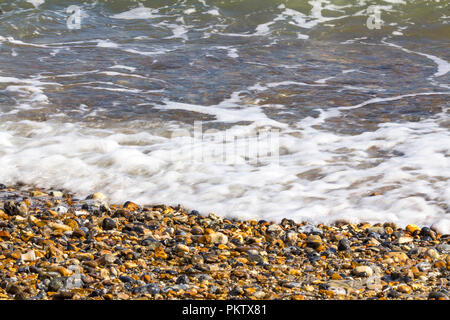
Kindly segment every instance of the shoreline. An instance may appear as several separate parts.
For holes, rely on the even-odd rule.
[[[108,204],[104,194],[96,193],[85,199],[77,199],[68,193],[25,186],[8,187],[0,183],[0,299],[91,299],[114,300],[155,299],[294,299],[298,300],[339,299],[351,300],[380,299],[449,299],[448,282],[450,278],[450,235],[442,235],[438,230],[412,225],[400,229],[393,223],[375,224],[338,222],[331,225],[299,223],[284,218],[279,224],[265,221],[228,219],[214,215],[202,216],[195,210],[188,212],[181,207],[158,206],[144,206],[128,201],[123,204]]]

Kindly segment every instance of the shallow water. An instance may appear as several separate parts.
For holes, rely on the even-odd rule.
[[[83,197],[95,191],[105,192],[113,202],[132,200],[147,204],[159,203],[178,204],[207,213],[278,221],[284,218],[328,223],[340,219],[375,222],[393,221],[399,224],[434,225],[446,234],[450,232],[450,175],[449,92],[450,50],[449,3],[445,1],[388,0],[384,1],[275,1],[271,0],[215,1],[82,1],[30,0],[0,2],[0,108],[0,181],[7,184],[20,182],[51,188],[65,188]]]

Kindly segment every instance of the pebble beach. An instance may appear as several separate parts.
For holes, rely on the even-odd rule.
[[[0,300],[59,300],[63,299],[84,300],[181,300],[186,299],[217,300],[365,300],[369,299],[386,300],[447,300],[450,296],[448,285],[450,277],[450,236],[432,228],[409,225],[401,229],[393,223],[375,224],[363,223],[355,224],[339,221],[331,225],[314,225],[284,218],[279,224],[262,220],[239,220],[177,207],[161,205],[145,206],[129,201],[122,204],[110,204],[103,193],[95,193],[83,200],[63,191],[47,190],[26,186],[8,186],[0,184]]]

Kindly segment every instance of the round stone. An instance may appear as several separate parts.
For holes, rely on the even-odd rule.
[[[48,291],[57,292],[62,288],[64,287],[64,279],[62,278],[53,278],[48,285]]]
[[[348,239],[344,238],[340,240],[339,241],[338,246],[338,250],[341,251],[350,251],[351,249],[350,245],[350,241]]]
[[[353,272],[356,276],[365,277],[369,277],[373,275],[373,271],[371,267],[369,266],[357,266],[353,271]]]
[[[102,226],[103,230],[112,230],[116,228],[116,223],[113,219],[109,218],[104,218],[102,222]]]

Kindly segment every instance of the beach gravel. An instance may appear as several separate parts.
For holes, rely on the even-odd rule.
[[[420,227],[412,224],[401,228],[390,222],[379,224],[338,222],[331,225],[316,225],[284,219],[279,223],[261,220],[241,220],[221,217],[211,213],[201,214],[197,211],[163,205],[144,206],[128,201],[123,204],[108,204],[106,196],[98,192],[82,200],[62,190],[46,190],[24,186],[0,185],[0,299],[63,300],[203,299],[293,299],[297,300],[320,299],[414,299],[421,300],[432,299],[445,300],[449,298],[448,283],[450,277],[449,236],[429,227]]]

